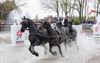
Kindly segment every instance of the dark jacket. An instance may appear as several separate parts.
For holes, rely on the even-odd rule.
[[[64,22],[64,26],[67,27],[68,25],[68,19],[65,19]]]

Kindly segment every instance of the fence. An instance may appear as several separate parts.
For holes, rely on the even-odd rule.
[[[10,31],[11,29],[10,30],[11,24],[2,24],[4,25],[0,25],[0,31]]]

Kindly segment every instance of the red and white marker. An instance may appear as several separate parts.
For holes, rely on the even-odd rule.
[[[18,31],[17,34],[17,36],[21,36],[23,33],[20,31]]]

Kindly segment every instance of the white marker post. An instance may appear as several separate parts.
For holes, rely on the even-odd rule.
[[[97,20],[96,24],[91,27],[93,31],[93,37],[100,37],[100,13],[96,18],[96,22]]]
[[[93,37],[96,37],[94,38],[99,37],[100,39],[100,25],[97,25],[94,30],[96,31],[93,31]]]
[[[82,25],[73,25],[73,29],[74,27],[77,31],[77,33],[81,33],[80,32],[82,28]]]
[[[20,30],[21,26],[22,25],[16,25],[16,23],[14,23],[11,27],[11,44],[12,46],[16,46],[17,42],[24,42],[23,38],[21,38],[17,36],[17,32]]]

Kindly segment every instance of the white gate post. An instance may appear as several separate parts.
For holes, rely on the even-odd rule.
[[[82,25],[73,25],[73,29],[74,27],[77,31],[77,33],[81,33],[80,32],[82,28]]]
[[[12,46],[16,46],[17,43],[16,43],[18,39],[17,33],[21,27],[21,25],[16,25],[16,23],[14,23],[11,27],[11,44]],[[23,41],[24,42],[21,38],[20,41]]]
[[[96,18],[96,24],[95,24],[91,27],[93,31],[93,37],[99,37],[100,39],[100,13]]]
[[[98,25],[96,25],[98,26],[94,28],[93,33],[93,37],[95,38],[99,37],[100,39],[100,24]]]

